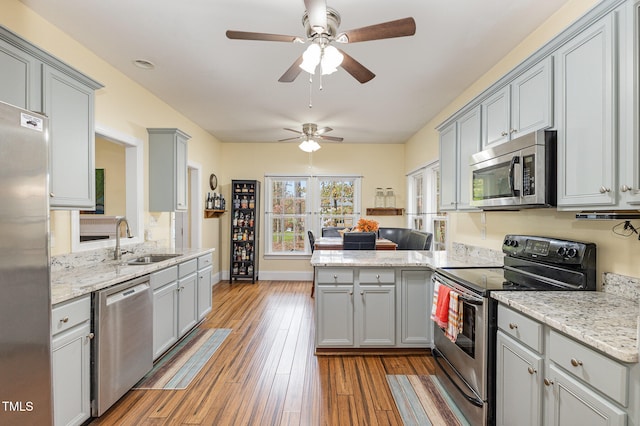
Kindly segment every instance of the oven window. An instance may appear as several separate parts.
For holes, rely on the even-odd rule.
[[[463,325],[462,330],[458,335],[456,341],[457,346],[471,357],[475,359],[475,337],[476,307],[470,303],[463,302]]]
[[[492,166],[472,171],[473,199],[476,201],[489,199],[511,197],[512,195],[509,178],[510,161],[509,161]]]

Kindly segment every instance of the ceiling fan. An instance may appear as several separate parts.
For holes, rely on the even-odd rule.
[[[306,39],[296,36],[228,30],[225,35],[230,39],[255,40],[305,43],[306,40],[311,43],[303,55],[299,57],[279,79],[280,82],[293,82],[303,69],[313,75],[320,64],[322,74],[329,74],[336,71],[337,67],[341,67],[361,83],[366,83],[375,77],[374,73],[343,51],[333,46],[332,42],[343,43],[350,43],[415,35],[416,28],[415,20],[410,17],[337,33],[341,20],[339,13],[326,5],[326,0],[304,0],[306,10],[301,21],[306,31]]]
[[[342,142],[344,138],[338,137],[327,136],[323,134],[334,130],[329,127],[325,127],[318,129],[317,125],[313,123],[306,123],[302,125],[302,132],[293,129],[287,128],[284,129],[298,134],[298,136],[279,140],[279,142],[302,140],[301,144],[299,146],[300,149],[306,152],[312,152],[321,148],[317,141],[320,140],[331,142]]]

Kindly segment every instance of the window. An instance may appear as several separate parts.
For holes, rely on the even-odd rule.
[[[432,250],[446,250],[446,226],[447,222],[446,213],[439,211],[439,202],[440,198],[439,189],[439,164],[436,162],[421,168],[407,175],[408,199],[407,227],[426,232],[431,232],[433,236]]]
[[[307,230],[312,230],[317,236],[321,236],[321,228],[325,226],[340,226],[353,227],[360,215],[360,177],[338,176],[266,176],[265,180],[265,225],[265,255],[309,255],[311,252],[307,234]]]

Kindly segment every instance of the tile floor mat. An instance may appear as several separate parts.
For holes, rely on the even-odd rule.
[[[435,376],[425,375],[387,375],[387,380],[390,387],[397,407],[405,425],[461,426],[468,426],[469,424],[442,388]]]
[[[133,389],[185,389],[220,346],[231,332],[231,329],[200,329],[196,328],[175,347],[156,362],[152,370],[135,385]]]

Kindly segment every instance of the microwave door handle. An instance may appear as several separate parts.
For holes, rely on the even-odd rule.
[[[519,197],[520,195],[520,190],[516,189],[515,188],[515,164],[519,164],[520,162],[520,157],[518,156],[513,156],[510,163],[509,170],[509,183],[511,191],[513,197]]]

